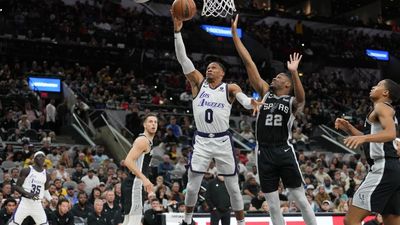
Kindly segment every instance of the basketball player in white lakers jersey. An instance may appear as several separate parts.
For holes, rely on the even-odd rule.
[[[213,62],[208,65],[206,73],[206,79],[194,66],[190,59],[186,56],[185,47],[180,33],[183,23],[172,15],[174,20],[175,42],[175,49],[177,58],[182,67],[184,73],[191,85],[193,100],[193,115],[195,120],[197,131],[194,137],[194,149],[189,163],[190,167],[188,174],[188,182],[186,190],[185,202],[186,208],[185,213],[185,217],[182,224],[194,224],[192,219],[193,211],[204,174],[207,170],[210,161],[214,158],[219,175],[225,176],[225,184],[229,194],[232,208],[235,213],[238,225],[244,225],[243,202],[238,183],[237,167],[232,145],[231,136],[229,132],[229,119],[231,111],[231,106],[235,99],[247,109],[253,109],[254,114],[258,111],[258,107],[261,103],[249,98],[245,95],[237,84],[227,84],[222,82],[225,72],[224,66],[218,62]]]
[[[45,159],[45,154],[41,151],[39,151],[34,154],[33,160],[35,165],[22,169],[15,188],[22,196],[20,200],[19,204],[12,217],[8,225],[19,225],[23,222],[26,217],[31,216],[37,225],[47,225],[48,221],[45,212],[41,203],[42,198],[43,199],[45,192],[49,187],[50,176],[46,172],[43,166]]]
[[[140,225],[142,217],[143,211],[142,188],[142,184],[144,187],[146,192],[148,193],[153,191],[153,185],[147,177],[149,169],[149,165],[151,158],[151,154],[150,154],[153,142],[153,139],[157,131],[158,120],[155,114],[148,113],[143,120],[144,132],[137,137],[133,143],[133,145],[125,159],[125,165],[131,172],[123,182],[121,188],[122,194],[121,198],[124,217],[123,225]]]
[[[355,192],[352,203],[346,216],[344,222],[345,225],[361,225],[364,218],[373,212],[381,214],[385,225],[396,225],[400,224],[400,164],[396,141],[396,127],[398,124],[394,108],[391,104],[400,100],[400,86],[395,82],[389,79],[381,80],[370,92],[370,98],[373,103],[373,109],[367,116],[365,124],[366,130],[370,130],[369,134],[365,134],[354,127],[347,121],[340,118],[336,119],[335,124],[336,129],[340,129],[351,135],[344,140],[346,146],[353,149],[359,147],[365,143],[369,143],[369,148],[365,153],[372,165],[370,170],[358,189]]]

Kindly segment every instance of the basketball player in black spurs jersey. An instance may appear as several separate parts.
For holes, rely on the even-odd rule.
[[[282,179],[283,183],[295,200],[302,213],[304,220],[307,225],[316,225],[316,219],[312,209],[306,198],[303,186],[303,180],[293,147],[289,142],[291,135],[293,121],[296,113],[301,112],[304,106],[305,98],[305,93],[303,87],[299,78],[297,69],[302,56],[297,53],[290,55],[290,61],[287,62],[287,67],[291,74],[279,73],[272,81],[269,86],[261,77],[256,66],[247,50],[241,41],[237,34],[238,14],[234,20],[232,20],[232,32],[234,43],[239,55],[244,63],[252,86],[263,98],[264,105],[260,109],[257,120],[256,130],[257,146],[257,162],[261,188],[270,207],[271,220],[274,225],[284,225],[285,223],[283,216],[280,210],[280,203],[278,191],[279,180]],[[294,90],[295,97],[289,95]]]
[[[396,148],[396,126],[398,124],[392,104],[400,99],[400,86],[389,78],[381,81],[373,87],[370,93],[370,98],[373,103],[373,109],[368,115],[366,119],[366,126],[370,127],[370,133],[364,134],[353,126],[346,120],[339,118],[335,120],[335,127],[351,135],[344,140],[347,147],[354,149],[366,143],[369,143],[369,148],[366,155],[373,163],[369,172],[354,195],[352,203],[349,208],[349,211],[344,220],[345,225],[361,225],[362,220],[373,212],[381,214],[385,225],[400,225],[400,163],[398,154]]]
[[[143,213],[142,186],[143,185],[146,192],[148,193],[153,191],[153,185],[147,177],[148,170],[151,157],[150,153],[152,146],[154,137],[156,133],[158,125],[158,120],[155,114],[147,114],[143,120],[144,132],[137,137],[133,143],[133,145],[128,154],[125,160],[125,165],[131,172],[123,182],[121,188],[122,195],[121,198],[124,217],[123,225],[140,225]]]

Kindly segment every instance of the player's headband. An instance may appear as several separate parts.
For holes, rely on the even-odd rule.
[[[45,158],[45,153],[41,151],[39,151],[35,153],[33,158],[35,158],[39,155],[43,155]]]

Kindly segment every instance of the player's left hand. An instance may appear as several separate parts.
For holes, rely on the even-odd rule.
[[[238,13],[235,17],[235,19],[231,19],[231,31],[232,35],[236,36],[237,34],[237,27],[239,15]]]
[[[259,108],[259,106],[264,104],[263,102],[257,101],[253,99],[251,99],[251,104],[253,108],[253,112],[252,115],[255,116],[256,116],[259,111],[260,106]]]
[[[300,62],[302,58],[302,54],[301,56],[300,54],[295,52],[293,55],[291,53],[290,57],[290,61],[287,61],[287,66],[289,71],[292,72],[296,72],[298,68]]]
[[[344,139],[344,143],[347,147],[351,149],[355,149],[362,145],[366,141],[364,136],[352,136],[348,137]]]

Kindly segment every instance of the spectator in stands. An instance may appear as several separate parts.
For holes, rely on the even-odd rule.
[[[253,176],[248,176],[247,179],[243,185],[243,194],[248,195],[252,198],[255,198],[258,194],[260,190],[260,186],[256,181],[255,177]]]
[[[175,116],[171,116],[170,119],[170,123],[166,126],[167,130],[169,128],[171,128],[175,137],[179,138],[182,134],[182,130],[180,126],[180,125],[177,124],[177,118]]]
[[[19,177],[19,172],[20,172],[18,168],[12,168],[11,171],[11,179],[10,181],[13,187],[17,182]]]
[[[78,183],[85,175],[83,171],[83,167],[81,163],[79,162],[78,161],[75,165],[75,170],[72,175],[72,180]]]
[[[185,198],[184,194],[181,192],[180,191],[180,186],[179,182],[174,182],[172,185],[171,189],[170,200],[175,200],[177,202],[183,202]]]
[[[161,186],[157,187],[157,188],[155,192],[156,196],[156,197],[159,201],[165,210],[166,209],[167,209],[169,204],[169,200],[170,196],[169,195],[170,191],[167,191],[167,186]]]
[[[147,198],[144,202],[143,206],[143,210],[144,212],[147,211],[147,210],[152,208],[151,203],[153,199],[157,198],[156,194],[153,192],[151,192],[147,194]]]
[[[71,177],[70,179],[70,174],[67,172],[65,168],[66,168],[66,164],[60,160],[58,166],[57,164],[56,174],[56,178],[61,180],[62,182],[66,181],[70,181]]]
[[[49,144],[56,141],[56,136],[54,131],[51,131],[51,133],[50,131],[48,135],[46,132],[41,132],[41,143],[49,143]]]
[[[58,178],[57,177],[54,181],[54,184],[56,188],[56,194],[60,197],[65,197],[67,194],[67,192],[65,188],[63,188],[62,184],[62,180]]]
[[[59,164],[65,164],[63,165],[67,168],[71,168],[73,165],[73,163],[70,157],[69,158],[69,154],[68,151],[63,151],[61,155],[61,158],[59,160]]]
[[[21,142],[21,141],[23,138],[24,137],[20,130],[18,128],[14,130],[14,132],[8,135],[7,140],[8,141]]]
[[[51,212],[53,212],[57,210],[57,206],[60,198],[59,199],[59,195],[57,195],[56,193],[51,195],[51,199],[49,203],[49,206],[48,207]]]
[[[326,178],[330,179],[330,176],[324,171],[325,169],[326,168],[322,165],[321,164],[318,168],[318,171],[314,173],[314,175],[317,180],[318,184],[323,184],[325,179]]]
[[[333,210],[331,205],[332,205],[330,201],[328,200],[324,200],[321,205],[320,210],[320,212],[333,212]]]
[[[32,129],[34,129],[39,132],[42,132],[47,129],[50,129],[49,125],[46,120],[46,118],[44,114],[41,114],[38,119],[34,120],[31,125]]]
[[[158,167],[158,175],[164,176],[163,177],[166,182],[170,182],[170,173],[173,169],[174,171],[174,166],[171,161],[169,155],[164,155],[163,157],[163,161]]]
[[[13,112],[11,111],[7,111],[5,118],[4,117],[1,123],[1,128],[2,132],[6,135],[8,130],[11,129],[13,129],[17,127],[17,123],[13,120]]]
[[[80,152],[74,162],[74,166],[77,166],[77,163],[80,163],[83,168],[89,168],[89,165],[85,158],[85,153],[81,152]]]
[[[108,221],[114,224],[113,221],[115,216],[121,209],[118,204],[115,204],[115,194],[113,190],[110,189],[105,192],[105,201],[103,207],[103,213],[107,219],[107,221]]]
[[[51,99],[49,103],[46,106],[46,121],[48,125],[50,130],[54,131],[55,130],[56,114],[55,100],[53,99]]]
[[[75,114],[87,124],[88,120],[88,111],[90,108],[87,104],[83,102],[81,97],[78,96],[76,99],[76,103],[72,106],[72,113],[74,113]]]
[[[57,106],[56,111],[56,121],[58,125],[59,128],[63,126],[67,123],[69,114],[68,108],[67,101],[65,98],[64,101]]]
[[[315,212],[319,212],[319,207],[318,202],[317,204],[314,200],[314,198],[313,194],[309,194],[307,191],[306,196],[308,201],[311,206],[311,207],[314,213]]]
[[[47,154],[47,158],[52,161],[54,165],[58,165],[58,162],[61,157],[61,155],[59,153],[59,148],[55,147],[54,146],[51,150],[51,153]]]
[[[74,205],[71,211],[73,215],[73,216],[80,217],[84,219],[86,219],[91,211],[93,210],[92,206],[88,203],[88,195],[84,192],[79,192],[78,195],[78,203]]]
[[[96,150],[96,154],[93,156],[94,162],[99,164],[103,163],[104,159],[105,160],[110,158],[108,156],[104,154],[104,147],[102,146],[97,146]]]
[[[256,197],[252,198],[251,201],[251,205],[257,209],[257,211],[258,209],[259,211],[262,206],[262,204],[266,201],[265,198],[264,193],[261,191],[259,191]]]
[[[85,191],[88,195],[89,194],[91,193],[93,188],[97,187],[100,183],[100,181],[96,174],[95,176],[95,171],[92,167],[90,170],[89,168],[87,175],[86,175],[81,179],[86,185]]]
[[[78,195],[73,186],[68,186],[67,189],[67,194],[65,195],[65,199],[67,199],[71,204],[72,205],[76,205],[74,204],[78,203],[78,198],[77,194]]]
[[[158,199],[153,199],[151,203],[152,208],[144,212],[143,225],[157,225],[162,224],[161,219],[161,214],[163,211],[163,209]]]
[[[327,194],[323,185],[322,185],[318,187],[318,192],[315,196],[315,200],[321,208],[323,202],[326,200],[329,200],[330,202],[330,195],[329,197],[328,192]]]
[[[77,183],[78,187],[77,185],[77,191],[78,193],[83,192],[85,192],[86,188],[86,184],[81,180],[80,179]]]
[[[18,129],[19,129],[23,132],[27,130],[31,129],[31,123],[28,119],[28,116],[24,114],[23,116],[22,114],[18,123]]]
[[[93,188],[90,195],[89,196],[89,203],[93,205],[94,205],[95,200],[97,199],[101,199],[101,191],[99,187],[94,187],[96,188]]]
[[[1,210],[0,211],[0,225],[6,225],[8,221],[9,221],[13,214],[17,206],[17,203],[15,199],[11,198],[7,198],[2,205],[3,205]]]
[[[325,177],[324,180],[323,185],[325,189],[325,190],[328,194],[332,193],[334,187],[331,183],[331,178],[329,177]]]
[[[71,212],[70,211],[70,204],[68,200],[66,199],[60,199],[57,205],[57,210],[56,210],[52,213],[50,218],[48,218],[51,225],[74,225],[74,218]]]
[[[252,133],[250,125],[246,124],[245,124],[243,128],[244,128],[240,134],[242,136],[246,139],[249,140],[254,141],[255,139],[253,132]]]
[[[211,225],[218,225],[220,220],[222,225],[230,225],[230,219],[231,205],[228,191],[226,189],[223,176],[217,176],[216,178],[209,182],[205,196],[207,204],[210,210],[211,216]]]
[[[103,212],[103,201],[100,199],[96,199],[94,202],[94,209],[89,215],[87,219],[87,225],[107,225],[111,222],[109,221],[107,221],[107,217],[106,216]]]
[[[7,182],[3,182],[2,189],[3,199],[6,199],[12,197],[11,194],[12,196],[12,186],[10,182],[11,181],[5,181]]]
[[[176,148],[176,147],[179,142],[177,137],[175,136],[171,127],[170,127],[165,130],[167,131],[165,136],[163,140],[163,143],[165,143],[166,150],[169,151],[174,147]]]

